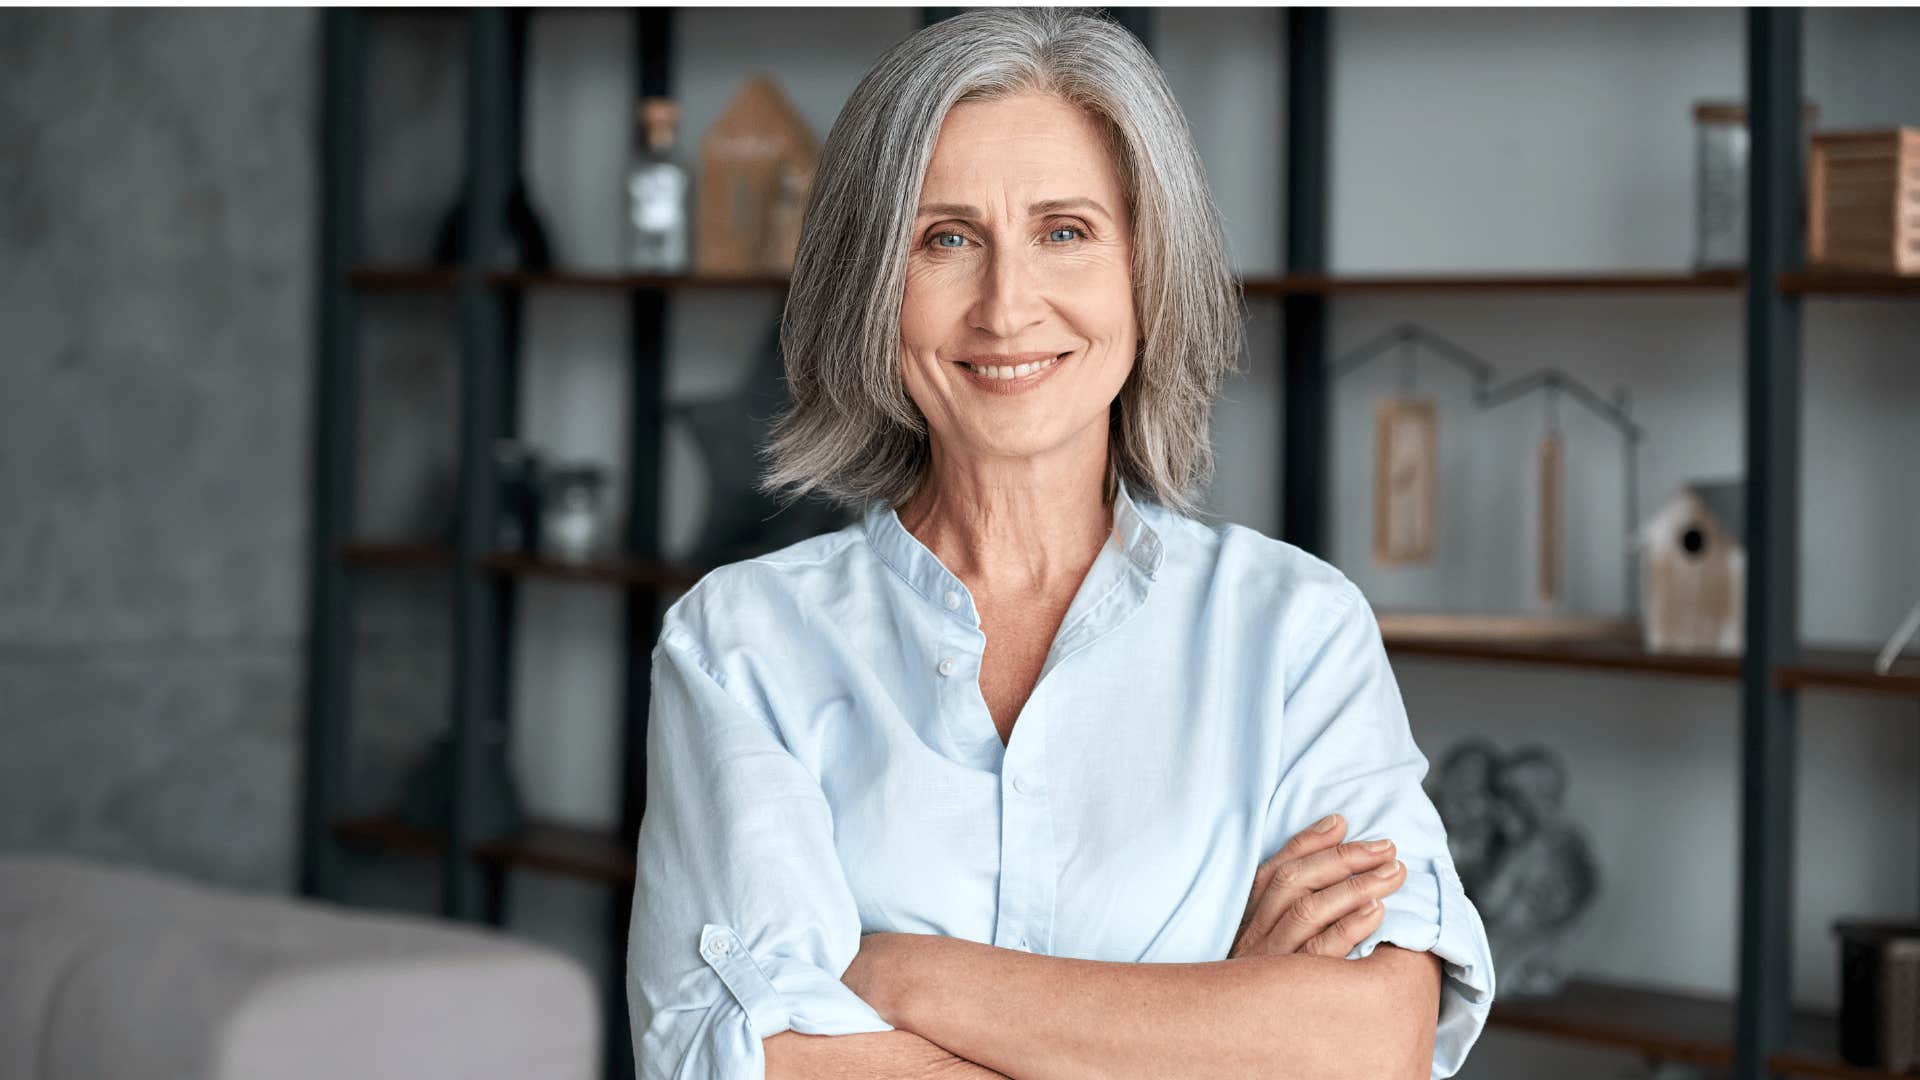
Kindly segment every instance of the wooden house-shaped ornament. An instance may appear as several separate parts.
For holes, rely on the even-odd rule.
[[[701,139],[696,198],[696,271],[708,274],[785,274],[791,272],[800,221],[810,191],[820,145],[802,117],[769,77],[758,73],[748,79],[726,109]]]
[[[1643,525],[1639,539],[1641,555],[1645,647],[1651,652],[1737,654],[1744,649],[1744,595],[1746,566],[1743,483],[1737,481],[1693,482],[1684,485]]]

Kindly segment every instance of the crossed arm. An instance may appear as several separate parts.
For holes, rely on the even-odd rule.
[[[1272,954],[1198,963],[1114,963],[1035,955],[937,935],[862,934],[857,903],[838,858],[831,809],[816,778],[785,748],[764,708],[730,692],[699,638],[669,618],[656,649],[648,756],[648,806],[637,850],[638,879],[629,930],[627,990],[636,1058],[648,1080],[766,1074],[775,1077],[959,1077],[1280,1076],[1419,1080],[1454,1073],[1484,1021],[1495,987],[1484,933],[1448,859],[1444,829],[1419,785],[1426,761],[1414,745],[1372,612],[1350,583],[1289,688],[1278,785],[1266,815],[1283,832],[1341,806],[1357,836],[1391,836],[1409,870],[1361,958]],[[1440,957],[1450,978],[1442,994]]]
[[[839,1036],[813,1036],[787,1031],[766,1038],[768,1080],[811,1080],[815,1077],[964,1078],[1004,1076],[1028,1079],[1189,1075],[1271,1077],[1282,1062],[1289,1080],[1360,1077],[1387,1080],[1428,1080],[1442,983],[1438,957],[1385,944],[1363,959],[1298,954],[1251,956],[1201,963],[1121,963],[1043,956],[935,935],[871,934],[843,978],[896,1030]]]

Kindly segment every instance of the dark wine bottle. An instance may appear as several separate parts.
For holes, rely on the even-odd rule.
[[[513,157],[513,175],[504,209],[507,250],[500,268],[536,271],[551,269],[553,264],[551,248],[546,230],[529,196],[522,165],[524,94],[526,49],[531,8],[508,9],[508,40],[509,44],[507,137]],[[455,204],[443,218],[435,237],[433,261],[446,266],[466,260],[464,219],[467,212],[469,193],[463,189]]]

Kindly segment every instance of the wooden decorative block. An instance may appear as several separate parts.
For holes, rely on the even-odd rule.
[[[790,272],[802,214],[818,160],[818,141],[796,109],[767,76],[757,74],[748,79],[727,109],[701,140],[700,174],[697,180],[696,269],[705,274],[757,274]]]
[[[1432,557],[1435,486],[1437,420],[1434,404],[1429,400],[1385,398],[1376,403],[1375,474],[1373,549],[1376,562],[1391,565],[1425,562]]]
[[[1820,133],[1813,135],[1809,152],[1806,260],[1810,268],[1832,271],[1902,274],[1920,274],[1920,128],[1911,126],[1868,131]]]
[[[1539,448],[1539,520],[1537,565],[1538,569],[1538,600],[1544,605],[1551,606],[1559,600],[1562,445],[1559,435],[1551,433],[1544,436]]]

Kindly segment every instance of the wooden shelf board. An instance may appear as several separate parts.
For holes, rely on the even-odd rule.
[[[554,823],[532,823],[520,835],[479,843],[471,851],[476,859],[584,879],[629,884],[635,880],[635,857],[612,832]],[[389,817],[340,820],[332,827],[339,840],[360,846],[436,856],[444,849],[444,835],[437,830],[423,829]]]
[[[1730,1067],[1734,1062],[1735,1009],[1731,1000],[1599,980],[1570,980],[1561,996],[1541,1001],[1506,1001],[1496,997],[1489,1019],[1490,1026],[1597,1045],[1710,1067]],[[1894,1080],[1901,1074],[1847,1065],[1838,1054],[1838,1024],[1831,1015],[1803,1010],[1793,1013],[1786,1050],[1768,1059],[1771,1070],[1792,1075],[1852,1078],[1856,1080]]]
[[[614,832],[568,825],[535,823],[520,835],[480,844],[473,850],[477,858],[567,876],[619,884],[632,884],[636,878],[635,853],[620,843]]]
[[[1536,641],[1441,639],[1389,635],[1385,638],[1388,649],[1400,655],[1580,668],[1631,671],[1678,676],[1724,679],[1738,679],[1740,659],[1736,656],[1652,653],[1636,642],[1613,640],[1550,640]]]
[[[348,819],[336,821],[333,826],[334,835],[342,841],[364,847],[394,850],[423,855],[436,855],[443,849],[442,835],[432,830],[422,829],[397,819],[383,818]]]
[[[1804,271],[1778,275],[1777,287],[1781,292],[1799,294],[1901,297],[1920,298],[1920,275],[1903,275],[1830,271]]]
[[[340,557],[350,564],[373,567],[447,567],[453,564],[453,552],[444,546],[422,543],[373,542],[351,542],[340,546]]]
[[[645,289],[744,289],[778,291],[788,288],[789,277],[776,274],[652,274],[630,273],[614,270],[555,270],[538,272],[510,271],[487,274],[489,284],[505,288],[538,289],[636,290]]]
[[[1394,611],[1390,609],[1377,612],[1384,642],[1393,654],[1427,658],[1625,671],[1728,680],[1740,679],[1741,656],[1721,654],[1655,653],[1644,648],[1636,634],[1627,634],[1624,621],[1602,636],[1556,631],[1555,620],[1542,616],[1539,634],[1526,633],[1527,616],[1508,617],[1514,628],[1510,633],[1473,633],[1472,626],[1498,623],[1501,617]],[[1903,657],[1886,676],[1873,671],[1874,653],[1857,647],[1806,644],[1795,659],[1775,667],[1771,681],[1779,689],[1840,689],[1920,698],[1920,658]],[[1563,620],[1572,632],[1584,625],[1578,620]],[[1589,620],[1594,627],[1604,628],[1608,619]],[[1448,624],[1457,620],[1459,632],[1447,631]]]
[[[1910,656],[1897,658],[1888,674],[1882,675],[1874,671],[1875,652],[1841,648],[1803,648],[1797,660],[1775,667],[1772,684],[1781,689],[1801,689],[1812,688],[1862,691],[1920,698],[1920,660]]]
[[[505,552],[482,556],[477,564],[488,571],[513,575],[608,584],[690,588],[710,568],[665,561],[628,558],[613,556],[584,563],[569,563],[522,553]],[[352,564],[371,567],[449,567],[455,562],[455,555],[451,548],[432,544],[359,542],[342,545],[340,557]]]
[[[1847,1063],[1836,1052],[1829,1054],[1790,1050],[1771,1055],[1769,1065],[1773,1072],[1789,1076],[1838,1078],[1842,1080],[1912,1080],[1912,1074],[1877,1068],[1853,1066]],[[1837,1021],[1825,1020],[1825,1026],[1837,1032]],[[1837,1033],[1828,1040],[1837,1045]]]
[[[458,282],[459,272],[456,267],[430,266],[360,267],[348,270],[348,284],[358,290],[373,292],[425,291],[451,291]]]
[[[1395,275],[1329,275],[1299,274],[1244,279],[1243,286],[1248,295],[1321,295],[1359,293],[1484,292],[1732,292],[1742,289],[1745,275],[1739,271],[1712,271],[1708,272],[1628,272],[1599,274]]]
[[[663,561],[620,557],[610,557],[586,563],[571,563],[519,553],[498,553],[481,558],[480,565],[497,572],[532,577],[545,577],[563,580],[622,585],[653,586],[667,588],[691,588],[709,568]]]

